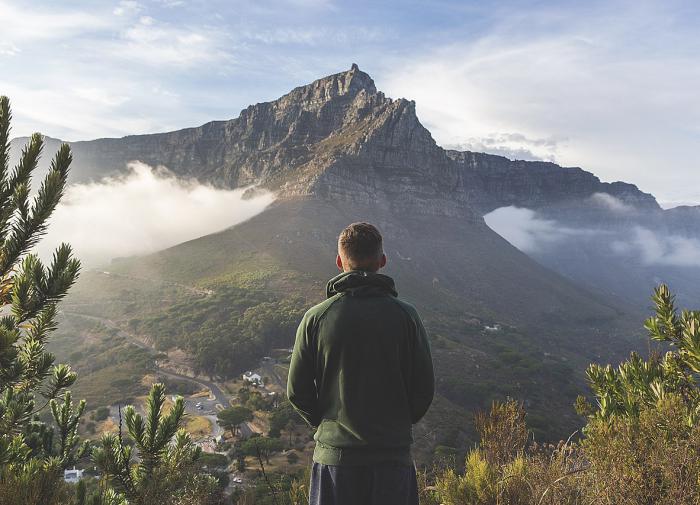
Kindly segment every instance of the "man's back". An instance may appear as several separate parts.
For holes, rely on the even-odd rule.
[[[314,461],[330,465],[354,465],[385,461],[410,462],[411,426],[421,418],[433,399],[433,375],[429,347],[421,321],[413,307],[397,299],[392,279],[384,275],[359,271],[344,272],[329,282],[327,300],[309,310],[300,325],[291,364],[288,392],[289,398],[311,425],[317,427]]]
[[[387,264],[387,258],[383,251],[383,239],[378,229],[369,223],[352,223],[339,234],[336,264],[343,273],[328,282],[327,300],[307,311],[299,327],[290,365],[287,391],[290,402],[309,424],[317,429],[315,436],[316,444],[309,492],[311,505],[418,505],[416,475],[410,454],[411,428],[426,412],[433,398],[434,378],[428,339],[419,316],[412,306],[399,300],[392,279],[376,272]]]

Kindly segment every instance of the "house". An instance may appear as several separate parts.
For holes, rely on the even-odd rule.
[[[80,469],[76,469],[75,467],[72,469],[68,469],[64,470],[64,481],[68,483],[77,483],[82,479],[84,470]]]
[[[246,382],[255,386],[262,386],[263,382],[262,377],[258,374],[250,371],[246,371],[242,377],[244,382]]]

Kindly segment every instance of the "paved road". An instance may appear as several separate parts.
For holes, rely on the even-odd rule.
[[[156,366],[159,373],[179,379],[190,381],[210,390],[217,402],[221,404],[225,409],[229,404],[229,398],[215,383],[200,378],[196,378],[161,368],[156,361]],[[125,331],[114,322],[108,319],[100,317],[74,312],[63,311],[63,314],[71,316],[79,317],[101,323],[111,329],[117,330],[119,336],[127,339],[134,344],[141,348],[151,351],[155,353],[156,351],[152,346]]]
[[[171,377],[176,379],[185,380],[199,385],[204,389],[209,389],[217,404],[221,405],[221,408],[226,408],[230,405],[228,396],[214,383],[206,380],[185,375],[161,368],[156,365],[159,374]]]
[[[273,382],[279,387],[283,390],[286,390],[286,381],[281,378],[279,374],[275,368],[275,362],[263,362],[260,366],[261,371],[261,375],[270,377]]]

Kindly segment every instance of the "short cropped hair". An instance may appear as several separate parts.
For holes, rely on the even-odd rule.
[[[340,233],[338,241],[338,247],[350,262],[350,266],[354,268],[365,266],[379,258],[383,253],[383,241],[382,236],[378,229],[371,224],[364,222],[357,222],[349,225]]]

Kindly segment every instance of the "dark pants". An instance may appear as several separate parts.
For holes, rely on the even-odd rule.
[[[312,468],[310,488],[310,505],[418,505],[418,495],[415,468],[411,465],[406,465],[387,463],[364,466],[333,466],[314,463]]]

